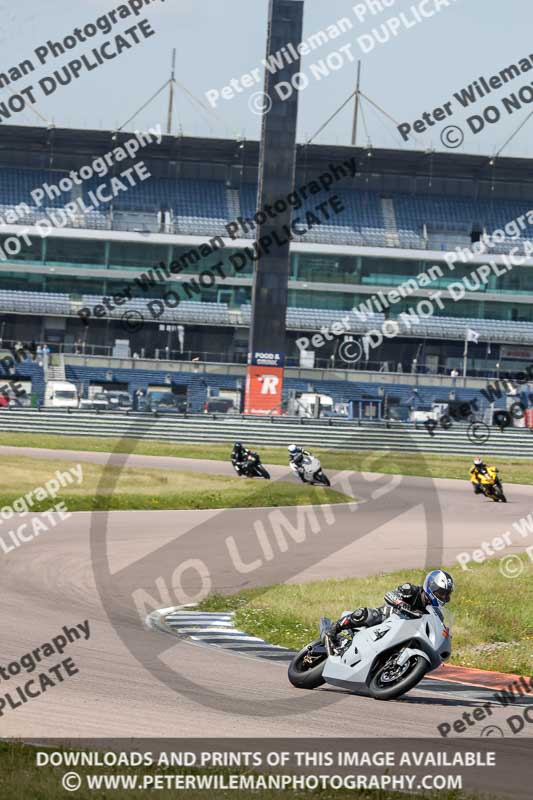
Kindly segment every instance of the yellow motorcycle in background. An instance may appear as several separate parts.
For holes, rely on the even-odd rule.
[[[498,474],[499,470],[494,466],[487,466],[486,472],[480,472],[476,473],[471,470],[470,477],[471,482],[480,487],[484,495],[495,502],[502,502],[506,504],[507,500],[503,490],[502,484]]]

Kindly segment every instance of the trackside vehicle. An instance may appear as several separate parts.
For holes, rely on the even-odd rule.
[[[48,381],[45,386],[44,406],[48,408],[78,408],[79,404],[79,399],[77,389],[75,385],[66,381]]]

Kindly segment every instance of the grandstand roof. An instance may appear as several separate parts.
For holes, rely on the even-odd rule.
[[[499,157],[494,165],[488,156],[426,151],[382,149],[312,144],[298,146],[298,168],[310,173],[322,170],[331,162],[339,163],[356,155],[360,176],[380,176],[385,179],[399,179],[428,178],[425,190],[431,192],[433,183],[437,184],[433,191],[476,194],[476,185],[490,183],[493,197],[528,197],[533,194],[533,176],[528,159]],[[133,135],[127,132],[2,125],[0,129],[0,165],[62,169],[74,169],[98,155],[102,155]],[[256,180],[259,155],[259,143],[255,141],[179,136],[164,136],[162,143],[149,145],[142,153],[154,168],[154,174],[170,176],[220,178],[232,167],[241,169],[244,180]],[[452,189],[453,182],[464,182],[464,190]],[[420,191],[414,182],[410,191]],[[450,187],[443,187],[449,181]]]

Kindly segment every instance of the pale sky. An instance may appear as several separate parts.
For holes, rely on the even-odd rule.
[[[345,58],[345,66],[318,82],[311,76],[311,65],[349,43],[353,57],[362,59],[362,90],[399,123],[412,123],[424,113],[452,101],[453,117],[437,123],[431,131],[404,145],[394,125],[364,103],[365,128],[361,120],[358,143],[382,147],[430,147],[445,152],[439,135],[448,124],[462,127],[465,141],[454,153],[494,154],[533,110],[533,102],[509,115],[501,100],[524,87],[525,97],[533,100],[533,68],[466,111],[452,97],[482,75],[487,79],[514,63],[533,55],[531,38],[532,6],[524,0],[493,3],[486,0],[448,0],[450,6],[417,24],[412,7],[418,8],[424,0],[383,0],[390,5],[373,16],[368,9],[364,21],[354,13],[355,0],[306,0],[303,39],[347,16],[353,29],[302,59],[302,71],[311,78],[309,85],[300,95],[299,141],[307,140],[351,93],[355,86],[355,64]],[[36,71],[0,91],[0,104],[29,84],[35,85],[45,76],[145,18],[156,34],[90,72],[82,71],[80,78],[46,98],[38,89],[36,108],[45,119],[60,127],[113,129],[123,124],[168,79],[172,47],[177,48],[177,77],[190,93],[207,105],[206,92],[224,87],[232,79],[261,67],[265,51],[268,0],[153,0],[139,16],[120,20],[108,36],[101,33],[60,57],[40,66],[34,51],[49,40],[59,40],[121,5],[120,0],[49,0],[47,4],[33,0],[18,0],[17,4],[2,2],[0,73],[4,73],[28,57],[37,66]],[[180,90],[175,101],[174,132],[180,127],[186,135],[259,137],[260,117],[249,110],[250,97],[262,87],[262,82],[233,99],[220,101],[215,113],[202,111]],[[350,144],[352,102],[315,141],[331,144]],[[134,129],[166,124],[167,93],[148,106],[128,127]],[[402,12],[409,28],[400,22],[397,37],[364,53],[358,38],[364,34],[367,49],[375,27],[382,38],[381,25]],[[533,157],[533,116],[502,154]],[[481,113],[490,104],[501,110],[501,120],[475,135],[465,122],[468,115]],[[13,116],[14,124],[42,124],[32,112],[26,111]],[[446,0],[425,0],[425,9],[433,9]],[[376,8],[379,0],[366,0]]]

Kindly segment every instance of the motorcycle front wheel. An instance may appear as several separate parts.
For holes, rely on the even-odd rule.
[[[295,655],[288,668],[288,678],[291,684],[297,688],[308,689],[314,689],[325,683],[322,674],[328,655],[321,640],[317,640],[310,645],[308,645]],[[315,654],[314,651],[315,647],[320,650]]]
[[[395,699],[408,691],[417,685],[427,671],[429,666],[427,661],[421,656],[413,656],[407,663],[407,668],[403,670],[399,676],[395,678],[394,673],[394,669],[387,663],[378,669],[370,681],[369,688],[370,693],[375,699],[384,700]]]
[[[269,480],[271,476],[270,475],[266,469],[261,465],[260,465],[256,467],[256,472],[258,476],[266,479]]]
[[[507,500],[500,485],[497,484],[493,486],[493,498],[496,502],[500,501],[505,503],[508,501]]]
[[[329,480],[325,474],[322,470],[318,470],[320,471],[316,473],[314,477],[315,482],[326,486],[330,488],[331,484]]]

